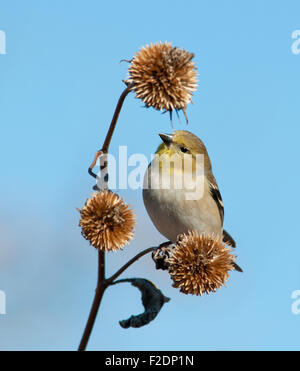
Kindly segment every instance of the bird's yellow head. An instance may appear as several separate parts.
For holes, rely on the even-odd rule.
[[[156,154],[159,155],[169,155],[167,156],[179,155],[183,157],[184,155],[189,154],[194,157],[197,155],[204,155],[204,165],[205,169],[211,169],[211,163],[205,146],[203,142],[195,135],[188,131],[183,130],[173,131],[173,134],[159,134],[159,135],[163,141],[158,148]]]

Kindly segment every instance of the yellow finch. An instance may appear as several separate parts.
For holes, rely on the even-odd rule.
[[[159,134],[163,141],[156,153],[146,172],[144,180],[143,198],[146,209],[153,223],[160,233],[172,242],[176,242],[178,235],[192,231],[200,233],[211,234],[217,237],[223,237],[223,241],[235,248],[235,243],[231,236],[223,229],[224,211],[222,199],[216,181],[212,172],[212,166],[204,143],[195,135],[187,131],[180,130],[170,134]],[[196,197],[192,197],[191,189],[197,187],[198,183],[201,187],[200,191],[194,193]],[[200,158],[201,169],[197,171],[197,158]]]

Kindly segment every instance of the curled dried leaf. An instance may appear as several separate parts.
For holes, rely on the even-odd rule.
[[[138,315],[132,315],[129,319],[125,320],[119,322],[121,327],[126,328],[132,327],[137,328],[144,326],[148,324],[155,319],[162,307],[165,303],[170,301],[170,298],[164,296],[160,290],[151,282],[148,280],[140,278],[134,278],[130,279],[125,279],[113,282],[115,283],[126,282],[130,282],[131,284],[139,289],[142,295],[142,301],[145,311]]]

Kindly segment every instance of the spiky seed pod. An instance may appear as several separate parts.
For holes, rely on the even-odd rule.
[[[224,244],[221,238],[216,238],[210,235],[203,234],[199,235],[193,231],[187,234],[181,235],[173,251],[172,257],[169,260],[169,272],[173,281],[173,287],[180,288],[180,291],[186,294],[202,295],[204,293],[214,292],[219,288],[227,281],[229,274],[228,272],[234,269],[233,264],[235,256],[231,254],[231,249]]]
[[[135,56],[131,62],[129,70],[129,78],[128,83],[132,84],[137,98],[141,98],[147,107],[151,106],[158,110],[163,110],[168,111],[185,109],[191,101],[193,92],[197,89],[197,74],[195,64],[191,61],[195,55],[185,50],[174,47],[169,42],[146,45]]]
[[[113,251],[121,249],[133,238],[133,232],[135,224],[135,217],[134,213],[123,201],[118,195],[110,191],[101,191],[96,193],[89,199],[81,210],[79,210],[81,217],[79,225],[82,229],[82,234],[95,248],[107,251]]]

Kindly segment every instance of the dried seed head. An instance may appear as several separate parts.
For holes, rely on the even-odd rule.
[[[195,64],[191,61],[194,55],[185,50],[173,47],[171,43],[166,42],[147,45],[140,50],[135,56],[132,61],[129,70],[129,78],[128,83],[132,84],[137,98],[141,98],[147,107],[151,106],[158,110],[170,111],[183,109],[184,110],[191,101],[193,92],[197,89],[197,76]]]
[[[216,238],[210,235],[199,235],[193,231],[181,236],[173,250],[173,254],[169,261],[170,265],[169,270],[171,277],[174,282],[173,287],[180,288],[180,291],[186,294],[202,295],[204,293],[214,292],[219,288],[227,281],[229,274],[228,272],[234,269],[233,264],[235,256],[231,254],[231,249],[224,244],[221,238]]]
[[[114,251],[123,248],[133,237],[133,232],[135,224],[135,216],[133,212],[123,201],[119,196],[110,191],[101,191],[94,194],[92,198],[88,199],[84,207],[80,211],[81,217],[79,225],[82,229],[82,234],[95,248],[107,251]]]

